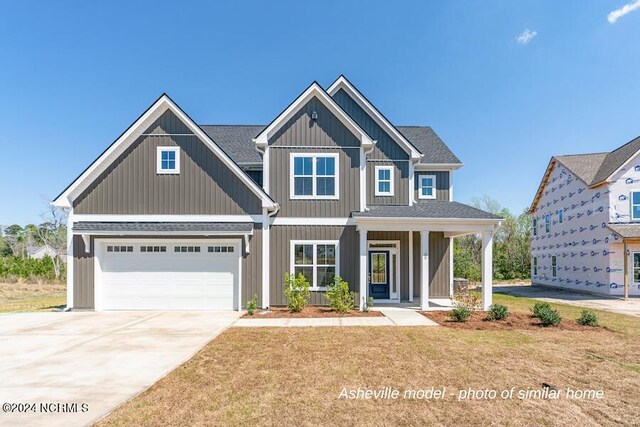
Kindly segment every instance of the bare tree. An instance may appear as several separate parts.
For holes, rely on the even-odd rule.
[[[61,263],[63,258],[67,252],[67,229],[66,225],[67,219],[67,214],[57,207],[50,205],[48,211],[42,215],[44,222],[37,228],[39,239],[46,245],[52,248],[55,253],[53,259],[54,271],[56,279],[59,279],[61,270]]]

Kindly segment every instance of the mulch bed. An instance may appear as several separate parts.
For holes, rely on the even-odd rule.
[[[445,327],[456,329],[483,330],[507,330],[511,329],[526,330],[559,330],[582,331],[606,330],[603,326],[593,327],[580,325],[573,319],[563,318],[558,326],[552,326],[544,327],[537,318],[528,313],[511,312],[506,320],[496,321],[486,321],[487,311],[474,311],[467,322],[458,322],[451,319],[449,311],[428,311],[430,312],[419,312],[426,317]]]
[[[378,311],[374,311],[362,312],[358,310],[352,310],[346,313],[341,313],[333,310],[327,307],[308,306],[298,313],[292,313],[285,307],[273,307],[268,310],[257,310],[253,316],[246,314],[242,318],[254,318],[258,319],[267,318],[308,318],[331,317],[379,317],[384,316]]]

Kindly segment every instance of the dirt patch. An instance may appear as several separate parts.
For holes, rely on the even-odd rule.
[[[487,312],[483,311],[478,311],[472,312],[470,319],[466,322],[458,322],[451,319],[449,311],[432,311],[419,313],[445,327],[456,329],[481,330],[558,330],[591,331],[603,331],[607,329],[599,326],[595,327],[585,326],[578,324],[575,320],[563,318],[558,326],[553,326],[543,327],[539,320],[530,314],[517,312],[511,312],[506,320],[498,321],[490,321],[486,320]]]
[[[308,306],[298,313],[292,313],[285,307],[277,307],[271,308],[267,311],[257,311],[253,316],[245,315],[242,318],[254,318],[258,319],[267,318],[299,318],[346,317],[382,317],[383,315],[378,311],[374,311],[362,312],[358,310],[352,310],[346,313],[341,313],[327,307]]]

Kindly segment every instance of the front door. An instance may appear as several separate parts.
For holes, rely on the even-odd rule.
[[[389,261],[389,251],[377,251],[369,251],[369,295],[375,299],[389,299],[390,295]]]

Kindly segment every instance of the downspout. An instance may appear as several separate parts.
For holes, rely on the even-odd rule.
[[[361,177],[361,187],[360,189],[363,194],[361,195],[362,201],[361,199],[365,211],[369,211],[367,204],[367,176],[366,178],[367,170],[367,164],[366,160],[368,155],[373,151],[376,145],[377,140],[373,140],[370,149],[366,150],[363,150],[362,160],[363,164],[362,166],[363,170]]]
[[[624,268],[624,299],[628,301],[629,293],[629,280],[628,273],[629,275],[628,268],[628,255],[627,240],[623,238],[623,248],[624,260],[623,264]]]

